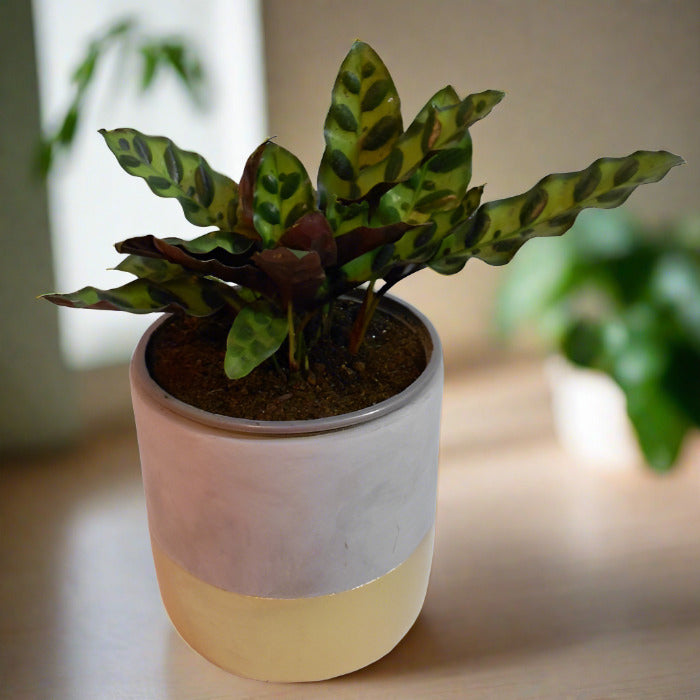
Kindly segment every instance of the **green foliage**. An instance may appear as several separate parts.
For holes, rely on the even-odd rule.
[[[253,201],[253,226],[262,238],[264,247],[273,247],[288,229],[292,226],[305,214],[315,209],[315,195],[306,170],[298,159],[288,151],[271,142],[266,145],[258,166]]]
[[[212,170],[205,159],[198,154],[178,148],[170,139],[145,135],[133,129],[117,129],[109,131],[99,130],[120,165],[127,173],[144,179],[152,192],[158,196],[177,199],[188,221],[196,226],[217,226],[226,230],[234,230],[237,221],[238,187],[233,180]]]
[[[357,199],[363,194],[356,183],[361,171],[384,160],[403,131],[399,97],[390,74],[377,54],[367,44],[356,42],[341,65],[332,93],[332,101],[324,126],[326,145],[319,172],[318,187],[322,197],[331,193],[342,199]]]
[[[204,74],[200,60],[195,51],[181,39],[174,37],[154,37],[143,35],[134,19],[123,19],[117,21],[90,42],[83,57],[74,70],[71,79],[73,94],[65,113],[56,123],[55,127],[45,129],[37,147],[35,167],[42,178],[47,176],[58,154],[70,148],[75,138],[91,87],[95,81],[98,67],[108,53],[119,52],[122,60],[128,60],[129,54],[134,54],[140,64],[140,92],[145,92],[152,88],[159,73],[171,71],[176,75],[193,101],[198,104],[203,102]]]
[[[280,347],[286,338],[288,329],[285,317],[269,303],[258,302],[244,308],[236,315],[227,339],[227,352],[225,358],[225,370],[227,375],[234,380],[245,376],[263,361],[275,353]]]
[[[648,228],[619,213],[602,215],[592,212],[581,219],[570,235],[553,245],[531,244],[511,267],[497,298],[497,318],[501,331],[508,336],[525,323],[535,328],[548,346],[557,350],[576,364],[605,372],[620,386],[626,396],[628,413],[647,462],[656,470],[664,471],[673,465],[690,426],[700,426],[700,220],[689,220],[669,227]]]
[[[238,183],[212,170],[202,156],[179,148],[167,138],[142,134],[130,128],[101,132],[124,171],[141,178],[156,195],[178,199],[189,222],[215,228],[192,240],[148,235],[127,239],[115,247],[127,256],[117,269],[136,275],[137,281],[116,290],[103,291],[87,288],[74,294],[46,296],[52,302],[84,308],[108,308],[137,312],[176,310],[197,315],[227,310],[233,315],[224,368],[230,378],[240,378],[285,346],[291,371],[306,367],[306,352],[326,323],[333,299],[367,282],[367,290],[351,333],[350,350],[356,351],[382,296],[398,281],[428,266],[446,275],[459,271],[471,256],[495,265],[507,262],[524,241],[537,236],[559,235],[570,227],[578,212],[587,207],[612,207],[621,204],[638,185],[659,180],[682,159],[664,152],[638,152],[622,159],[599,159],[583,172],[548,176],[523,195],[481,205],[483,186],[470,186],[472,149],[470,127],[485,116],[503,99],[503,92],[488,90],[461,98],[450,85],[433,94],[404,132],[398,93],[384,63],[368,45],[356,41],[339,69],[324,127],[325,147],[315,191],[304,167],[295,156],[271,140],[261,144],[249,158]],[[149,48],[145,84],[152,80],[153,52]],[[183,57],[170,53],[174,67]]]

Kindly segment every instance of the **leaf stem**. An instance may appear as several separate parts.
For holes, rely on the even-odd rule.
[[[289,346],[288,351],[288,358],[290,370],[294,371],[298,371],[299,367],[296,357],[296,336],[294,324],[293,306],[290,300],[287,306],[288,343]]]
[[[357,354],[365,338],[367,330],[382,296],[374,293],[373,289],[376,280],[372,279],[370,282],[361,306],[350,333],[349,352],[353,355]]]

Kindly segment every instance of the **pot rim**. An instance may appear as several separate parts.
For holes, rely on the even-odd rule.
[[[441,377],[443,367],[441,342],[436,330],[428,318],[410,304],[395,296],[387,295],[381,301],[381,310],[407,323],[411,319],[417,322],[424,332],[423,344],[427,355],[426,366],[418,378],[402,391],[383,401],[352,412],[328,417],[293,421],[270,421],[247,419],[212,413],[186,403],[170,394],[157,384],[151,376],[146,364],[146,348],[154,331],[172,315],[164,314],[148,327],[135,348],[130,365],[131,381],[158,405],[186,418],[209,427],[249,437],[270,436],[300,436],[337,431],[372,421],[402,408],[418,397],[439,373]]]

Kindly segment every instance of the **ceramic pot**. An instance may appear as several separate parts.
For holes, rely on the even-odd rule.
[[[324,419],[300,421],[251,421],[211,414],[177,400],[159,387],[149,375],[144,354],[151,334],[164,318],[152,325],[138,345],[131,363],[131,387],[154,560],[163,602],[176,629],[189,645],[215,664],[238,675],[270,681],[311,681],[334,677],[366,666],[389,652],[409,630],[420,612],[426,593],[432,557],[435,515],[439,430],[443,377],[441,341],[427,319],[401,301],[385,298],[381,308],[416,329],[426,350],[427,367],[417,380],[400,394],[360,411]]]
[[[606,469],[620,469],[637,468],[643,461],[631,423],[626,413],[626,399],[620,387],[607,375],[599,371],[576,366],[561,356],[551,356],[545,362],[545,371],[549,384],[555,429],[560,443],[573,456],[583,464]]]

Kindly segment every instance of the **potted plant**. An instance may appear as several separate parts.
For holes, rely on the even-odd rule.
[[[153,325],[137,348],[131,366],[132,391],[156,569],[165,605],[181,636],[206,657],[237,674],[270,680],[310,680],[332,677],[366,665],[389,651],[407,632],[420,611],[427,586],[433,542],[442,364],[439,339],[427,318],[386,294],[397,282],[426,267],[443,274],[457,273],[472,256],[494,265],[505,264],[529,238],[564,234],[584,207],[617,207],[641,184],[658,181],[683,160],[667,152],[640,151],[623,158],[601,158],[582,171],[547,176],[522,195],[481,205],[482,186],[470,187],[472,145],[469,127],[492,111],[504,94],[490,90],[461,98],[450,85],[434,94],[404,131],[398,94],[384,63],[367,44],[356,41],[340,67],[324,128],[326,145],[315,190],[300,160],[275,142],[266,140],[248,159],[239,183],[214,171],[200,155],[179,149],[172,141],[123,128],[101,133],[126,172],[144,179],[155,195],[178,199],[188,222],[211,229],[193,240],[140,236],[116,244],[126,256],[117,269],[135,274],[136,280],[108,291],[87,287],[71,294],[45,295],[52,302],[74,307],[173,313]]]
[[[563,443],[575,453],[597,463],[615,465],[634,464],[640,455],[653,470],[666,471],[675,463],[687,432],[700,424],[700,221],[691,218],[668,225],[646,226],[620,211],[602,217],[600,212],[586,212],[568,236],[545,250],[539,245],[530,246],[510,269],[497,296],[497,318],[501,331],[507,336],[527,322],[550,350],[557,354],[546,363],[551,385],[555,424]]]

